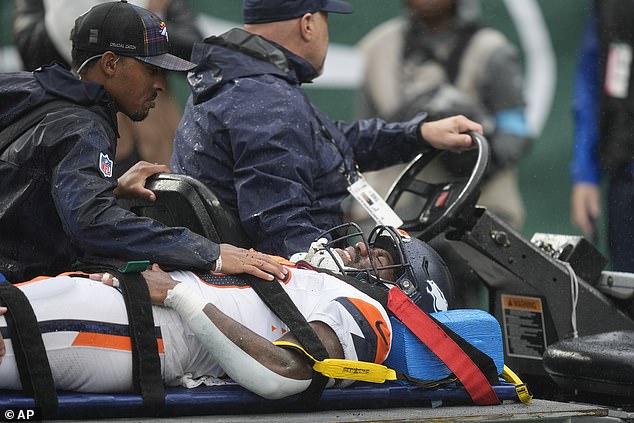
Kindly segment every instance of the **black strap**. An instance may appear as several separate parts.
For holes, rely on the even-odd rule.
[[[125,272],[116,267],[81,263],[75,265],[76,268],[85,272],[109,272],[120,281],[120,288],[125,302],[128,318],[132,350],[133,378],[135,389],[141,393],[145,407],[150,411],[157,413],[162,409],[165,403],[164,384],[162,378],[161,366],[150,297],[147,285],[142,275],[135,268],[129,272]]]
[[[254,276],[245,274],[244,279],[254,290],[268,307],[283,321],[302,346],[307,351],[315,358],[319,360],[323,360],[329,357],[327,350],[313,329],[299,310],[277,279],[271,282],[263,280]],[[298,401],[303,407],[316,407],[320,396],[329,379],[318,373],[314,372],[311,384],[307,390],[302,393]]]
[[[13,348],[21,382],[24,393],[34,398],[37,407],[41,408],[43,417],[52,417],[58,409],[58,400],[54,382],[44,344],[36,317],[28,299],[20,289],[7,282],[0,282],[0,306],[7,307],[8,311],[5,315],[9,337]]]
[[[141,273],[121,273],[117,272],[128,314],[129,328],[132,346],[133,376],[136,387],[141,392],[145,405],[149,408],[157,407],[161,408],[165,403],[165,396],[158,345],[155,334],[152,307],[148,287]]]
[[[24,115],[14,121],[7,127],[0,131],[0,153],[1,155],[8,146],[16,140],[29,129],[44,119],[48,113],[59,110],[63,108],[67,108],[84,109],[85,107],[67,100],[54,100],[38,106],[29,111]]]

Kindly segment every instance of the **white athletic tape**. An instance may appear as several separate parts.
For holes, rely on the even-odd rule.
[[[164,301],[164,305],[173,309],[178,312],[181,317],[187,322],[203,310],[207,303],[193,287],[185,283],[178,283],[175,287],[167,292],[167,295]]]
[[[109,273],[104,273],[103,275],[102,273],[102,277],[101,281],[104,283],[105,283],[109,280],[107,279],[111,279],[112,285],[112,287],[117,288],[120,286],[120,283],[118,279],[111,274]]]
[[[223,369],[228,376],[245,388],[267,399],[277,399],[286,397],[306,390],[310,384],[311,380],[298,380],[282,376],[267,368],[231,341],[227,336],[223,334],[203,311],[206,303],[199,294],[190,286],[184,283],[179,283],[176,287],[169,291],[165,300],[164,304],[178,312],[191,329],[198,339]]]

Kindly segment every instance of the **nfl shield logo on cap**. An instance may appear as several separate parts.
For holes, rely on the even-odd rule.
[[[109,158],[107,154],[100,153],[99,168],[104,177],[112,177],[113,165],[113,161]]]

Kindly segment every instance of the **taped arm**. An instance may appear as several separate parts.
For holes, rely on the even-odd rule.
[[[312,373],[311,365],[301,353],[295,350],[276,346],[224,314],[213,305],[205,302],[194,288],[183,283],[179,283],[167,293],[164,304],[177,311],[196,336],[227,374],[231,378],[245,388],[267,399],[278,399],[305,391],[310,386]],[[336,336],[329,327],[320,322],[310,323],[331,354],[343,356],[343,351]],[[284,338],[296,342],[291,334]]]

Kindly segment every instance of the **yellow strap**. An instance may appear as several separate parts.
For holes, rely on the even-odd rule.
[[[300,351],[310,359],[313,363],[312,368],[319,373],[329,378],[340,379],[357,380],[375,383],[383,383],[387,380],[397,380],[397,375],[395,371],[383,365],[369,362],[356,361],[343,359],[325,359],[322,361],[317,360],[313,357],[302,347],[296,344],[285,341],[276,341],[272,344],[282,347],[288,347]]]
[[[341,359],[326,359],[320,362],[315,362],[313,369],[318,372],[329,378],[342,379],[357,380],[375,383],[383,383],[387,380],[397,380],[397,376],[395,371],[383,365],[374,363]]]
[[[524,384],[518,375],[513,372],[510,368],[505,365],[501,377],[506,381],[514,384],[518,398],[521,402],[525,404],[529,404],[533,397],[525,383]]]

